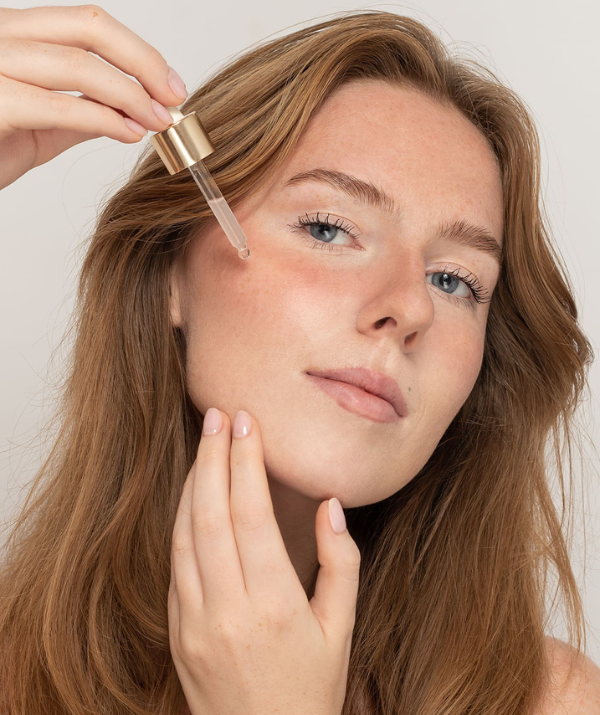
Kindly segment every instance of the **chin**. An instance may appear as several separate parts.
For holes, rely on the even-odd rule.
[[[264,445],[265,465],[269,480],[296,492],[318,503],[335,495],[346,508],[371,504],[385,499],[397,491],[412,478],[412,475],[390,471],[389,462],[386,471],[379,465],[375,465],[373,459],[364,456],[342,454],[330,449],[303,449],[290,454],[278,448],[275,455]]]

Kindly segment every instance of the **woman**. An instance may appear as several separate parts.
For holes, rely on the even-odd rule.
[[[592,708],[600,690],[595,664],[579,655],[584,627],[581,603],[548,487],[544,447],[551,432],[559,453],[561,429],[567,438],[593,353],[578,324],[574,297],[549,239],[539,205],[537,133],[521,101],[482,67],[452,58],[436,37],[418,21],[385,12],[352,12],[266,43],[224,67],[185,101],[183,112],[197,111],[218,150],[205,160],[245,231],[252,257],[240,262],[186,171],[169,177],[154,151],[145,150],[128,183],[103,207],[82,269],[74,348],[60,412],[58,439],[35,483],[36,496],[13,528],[1,578],[0,624],[5,711],[63,713],[333,713],[547,715],[555,705]],[[158,53],[97,6],[2,11],[0,31],[7,41],[1,88],[11,113],[2,130],[3,186],[79,141],[104,134],[129,143],[168,126],[163,107],[182,103],[181,85]],[[573,649],[546,637],[545,575],[553,563],[566,601]],[[84,93],[79,99],[50,92],[67,85]]]

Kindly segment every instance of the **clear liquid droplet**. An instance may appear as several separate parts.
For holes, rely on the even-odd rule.
[[[238,251],[239,258],[246,259],[250,256],[250,249],[246,247],[247,248],[239,249]]]

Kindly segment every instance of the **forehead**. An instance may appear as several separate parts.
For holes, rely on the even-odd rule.
[[[476,158],[497,168],[497,160],[483,133],[456,108],[442,103],[413,88],[396,86],[379,80],[359,80],[345,84],[331,95],[309,122],[297,147],[299,151],[308,151],[326,143],[331,152],[366,151],[380,158],[387,156],[392,161],[400,156],[419,153],[421,160],[432,154],[442,154],[447,157],[467,152],[470,158]]]

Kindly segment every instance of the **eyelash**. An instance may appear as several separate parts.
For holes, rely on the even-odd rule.
[[[329,221],[329,213],[324,220],[319,220],[319,212],[317,212],[316,218],[312,219],[305,213],[306,218],[299,216],[297,224],[289,224],[290,228],[300,230],[302,239],[310,241],[313,248],[339,252],[342,247],[335,244],[331,244],[318,240],[311,236],[307,236],[304,230],[306,227],[316,225],[324,225],[328,227],[337,228],[341,230],[352,238],[355,243],[359,243],[358,240],[359,234],[353,231],[349,224],[345,224],[341,219],[337,218],[333,223]],[[473,301],[479,304],[487,303],[490,300],[488,291],[482,287],[477,278],[471,273],[465,276],[459,274],[458,269],[452,270],[445,268],[434,273],[444,273],[455,276],[468,286],[473,296]],[[446,294],[448,298],[463,306],[471,300]]]

